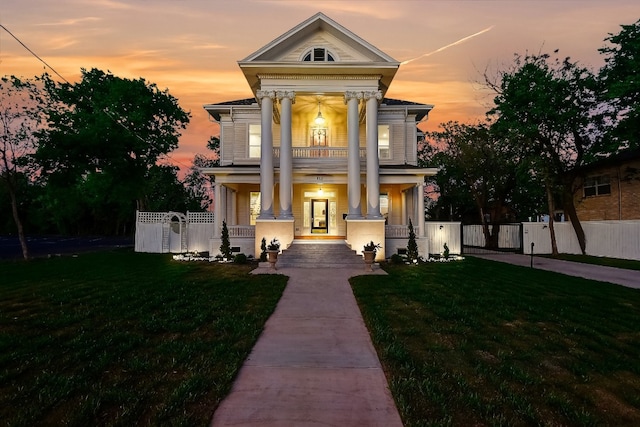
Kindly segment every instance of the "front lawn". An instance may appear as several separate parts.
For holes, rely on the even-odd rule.
[[[530,425],[640,425],[640,291],[563,275],[474,258],[468,258],[463,261],[412,266],[385,266],[390,276],[360,276],[352,279],[353,288],[385,370],[404,422],[407,426]]]
[[[15,426],[54,425],[88,426],[92,425],[115,426],[162,425],[207,426],[217,405],[226,396],[238,370],[251,349],[284,289],[287,277],[276,275],[249,276],[250,266],[175,262],[168,255],[132,253],[129,249],[23,262],[0,261],[0,424]]]

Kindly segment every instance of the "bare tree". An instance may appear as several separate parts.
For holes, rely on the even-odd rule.
[[[19,205],[20,199],[20,181],[31,179],[27,160],[29,155],[33,153],[37,144],[37,133],[42,127],[42,113],[43,97],[36,81],[32,80],[23,80],[11,75],[11,77],[3,77],[0,81],[0,181],[6,188],[10,198],[12,214],[17,230],[24,260],[29,259],[29,254]]]

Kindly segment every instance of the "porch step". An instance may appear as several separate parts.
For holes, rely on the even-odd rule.
[[[302,242],[298,241],[294,241],[288,249],[284,250],[278,257],[277,267],[284,267],[308,268],[323,267],[329,267],[340,268],[356,266],[361,267],[364,265],[363,256],[356,254],[356,250],[351,250],[344,241],[326,241],[316,242],[306,241]]]

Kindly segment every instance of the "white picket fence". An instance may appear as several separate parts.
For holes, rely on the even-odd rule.
[[[429,253],[434,254],[438,254],[443,253],[445,242],[451,254],[459,254],[462,252],[461,229],[461,222],[435,222],[429,221],[425,223],[425,234],[429,240]]]
[[[142,212],[138,211],[136,215],[135,252],[160,253],[209,252],[210,240],[214,235],[213,212],[187,212],[186,215],[178,212]]]
[[[501,224],[498,235],[498,248],[515,250],[521,248],[520,235],[520,224]],[[483,226],[479,224],[472,225],[463,225],[463,246],[479,247],[481,248],[485,246],[485,236],[483,230]],[[489,225],[489,232],[493,231],[493,225]]]
[[[585,221],[581,223],[586,235],[586,251],[587,255],[625,259],[640,260],[640,221],[636,220],[628,221]],[[548,223],[534,222],[536,223],[523,223],[523,239],[524,253],[531,254],[531,243],[534,243],[533,254],[551,254],[551,241]],[[555,222],[554,227],[558,249],[559,253],[576,254],[581,254],[579,245],[572,226],[570,222]]]

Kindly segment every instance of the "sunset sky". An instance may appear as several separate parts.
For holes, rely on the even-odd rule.
[[[621,24],[633,24],[640,16],[640,3],[636,0],[501,0],[343,1],[269,0],[261,1],[239,0],[129,0],[0,0],[0,23],[70,82],[79,79],[81,68],[98,68],[124,78],[143,78],[169,91],[193,117],[181,139],[179,149],[171,154],[171,160],[184,169],[197,152],[206,152],[206,141],[218,132],[217,126],[210,122],[201,105],[251,97],[251,92],[236,63],[315,13],[321,12],[399,61],[410,61],[402,65],[387,93],[387,97],[436,104],[425,130],[436,130],[439,124],[450,120],[471,121],[481,118],[490,105],[492,97],[480,86],[483,71],[504,68],[510,64],[515,53],[560,51],[561,55],[568,56],[595,70],[602,66],[603,58],[598,52],[608,33],[619,33]],[[32,77],[50,71],[6,32],[0,28],[0,75]]]

